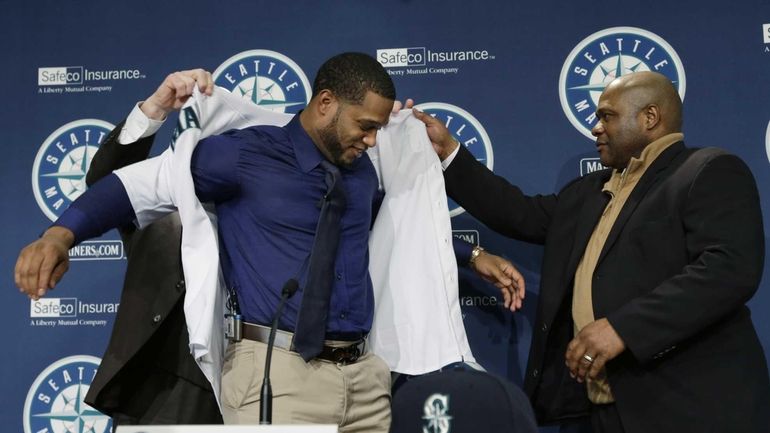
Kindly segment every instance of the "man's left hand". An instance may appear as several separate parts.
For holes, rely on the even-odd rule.
[[[426,125],[426,130],[430,141],[440,160],[443,161],[452,154],[459,144],[448,130],[442,121],[430,115],[415,108],[413,111],[415,117]]]
[[[566,359],[566,364],[570,371],[571,376],[581,383],[585,380],[586,375],[592,379],[596,379],[599,373],[604,367],[607,362],[615,358],[625,350],[625,344],[606,318],[602,318],[591,323],[584,327],[567,346]]]
[[[523,301],[525,294],[525,281],[523,277],[510,261],[499,256],[483,251],[474,259],[471,267],[477,274],[487,281],[493,284],[501,290],[504,300],[504,306],[513,312],[522,308]]]

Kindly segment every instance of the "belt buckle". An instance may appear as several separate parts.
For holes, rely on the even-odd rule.
[[[357,344],[346,347],[341,347],[333,348],[331,352],[332,357],[334,362],[338,364],[345,365],[356,362],[359,358],[361,354]]]

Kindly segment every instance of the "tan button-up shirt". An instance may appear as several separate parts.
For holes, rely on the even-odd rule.
[[[587,325],[595,320],[593,308],[592,293],[592,277],[597,265],[598,259],[610,231],[626,201],[640,179],[647,169],[662,152],[676,142],[683,140],[683,133],[672,133],[664,136],[649,144],[642,152],[639,158],[631,158],[626,169],[621,171],[615,170],[610,178],[603,187],[603,192],[607,193],[612,196],[592,234],[575,274],[573,293],[572,312],[575,334]],[[604,369],[596,380],[587,379],[587,387],[589,400],[595,404],[603,404],[615,402]]]

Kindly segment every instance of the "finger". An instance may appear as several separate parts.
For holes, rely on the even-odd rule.
[[[507,275],[512,281],[515,288],[518,296],[522,299],[524,298],[526,291],[526,287],[525,280],[523,276],[514,265],[507,261],[505,271]]]
[[[510,309],[513,303],[514,298],[513,296],[513,292],[510,287],[496,282],[494,285],[500,290],[503,297],[504,303],[505,308]]]
[[[523,307],[523,303],[524,303],[523,299],[523,295],[519,296],[518,294],[515,299],[516,307],[517,310],[521,310]]]
[[[206,71],[206,76],[207,84],[205,90],[205,94],[211,96],[213,93],[215,85],[212,74],[210,72]]]
[[[593,363],[587,359],[583,356],[581,356],[580,360],[577,364],[576,380],[581,384],[585,379],[587,373]],[[586,352],[584,355],[591,355]],[[593,356],[590,357],[593,359]]]
[[[162,100],[169,100],[176,101],[177,96],[180,92],[182,86],[182,82],[180,78],[178,72],[174,72],[167,77],[164,81],[158,91],[164,93],[160,96],[166,98]]]
[[[51,279],[54,268],[59,264],[58,256],[53,253],[49,250],[44,252],[38,273],[37,292],[39,296],[43,296],[48,288],[51,287]]]
[[[178,98],[186,97],[187,96],[192,95],[196,86],[196,80],[194,77],[186,75],[182,75],[181,78],[183,85],[183,93],[178,95]]]
[[[193,88],[195,84],[195,80],[188,75],[187,71],[183,72],[175,72],[171,77],[170,84],[173,90],[174,94],[174,99],[178,100],[192,94]]]
[[[155,93],[155,95],[165,95],[169,93],[169,91],[173,92],[174,87],[174,79],[175,81],[174,73],[169,73],[171,74],[167,75],[158,88]]]
[[[175,73],[173,81],[173,109],[178,109],[182,107],[191,96],[195,87],[195,80],[190,76],[186,75],[183,73]]]
[[[585,351],[578,339],[574,338],[567,346],[567,350],[565,354],[565,362],[567,366],[571,373],[571,376],[575,379],[578,368],[578,365],[580,361],[580,358]]]
[[[183,93],[184,85],[183,74],[179,72],[174,72],[167,77],[166,83],[168,87],[170,87],[174,97],[182,93]]]
[[[515,291],[511,285],[502,284],[502,283],[498,281],[493,284],[500,290],[502,295],[504,299],[504,304],[505,308],[509,309],[513,309],[515,305],[514,303],[515,299]]]
[[[405,102],[404,108],[406,109],[410,109],[414,107],[414,100],[410,98],[408,98]]]
[[[57,264],[53,270],[50,283],[50,289],[52,289],[56,286],[68,269],[69,265],[68,261],[63,261]]]
[[[423,122],[426,126],[430,126],[435,120],[432,116],[413,107],[412,111],[415,117],[419,120]]]
[[[200,92],[211,96],[213,90],[213,86],[212,77],[210,73],[203,69],[199,68],[191,71],[190,75],[197,85]]]
[[[402,109],[403,105],[401,102],[402,101],[395,100],[392,109],[392,114],[396,114]]]
[[[38,278],[41,261],[38,254],[35,254],[33,249],[29,249],[26,253],[23,267],[21,271],[22,285],[24,287],[24,291],[29,294],[36,294],[38,287]]]
[[[527,292],[527,284],[525,280],[523,275],[515,267],[511,267],[511,277],[518,293],[519,297],[523,299]]]
[[[517,308],[521,308],[521,302],[516,300],[519,298],[519,290],[515,278],[518,273],[510,262],[506,261],[502,261],[499,265],[500,270],[504,277],[504,281],[506,285],[506,289],[509,293],[511,303],[507,307],[513,312],[515,312]]]
[[[598,378],[599,374],[604,367],[607,361],[607,357],[602,354],[597,354],[594,359],[594,361],[591,365],[587,373],[587,376],[594,380]]]
[[[24,266],[25,261],[24,250],[21,251],[19,255],[16,262],[14,269],[14,282],[21,292],[24,292],[24,286],[22,276],[22,270]]]

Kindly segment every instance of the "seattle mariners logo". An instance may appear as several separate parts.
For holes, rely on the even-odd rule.
[[[114,127],[111,123],[95,119],[82,119],[65,124],[49,135],[41,146],[34,161],[32,173],[32,185],[36,200],[41,209],[50,220],[56,220],[69,205],[87,189],[85,179],[91,160],[101,142]]]
[[[279,53],[273,51],[257,49],[239,53],[231,57],[216,69],[213,75],[215,84],[243,97],[264,108],[279,112],[296,113],[305,107],[311,96],[311,87],[307,78],[302,70],[294,61]]]
[[[82,402],[100,363],[100,358],[86,355],[75,355],[58,360],[46,368],[35,380],[26,397],[23,414],[24,433],[105,433],[111,431],[111,419]]]
[[[604,88],[615,78],[635,72],[652,70],[663,74],[671,80],[677,88],[680,96],[684,100],[686,80],[683,66],[676,52],[665,40],[646,30],[630,27],[614,27],[597,32],[582,40],[571,52],[564,63],[559,80],[559,91],[562,108],[573,126],[587,137],[594,140],[591,131],[596,119],[595,112],[599,97]]]
[[[477,160],[492,170],[494,161],[492,145],[487,133],[479,121],[469,113],[461,108],[450,104],[437,102],[428,102],[416,106],[416,108],[429,114],[438,119],[443,120],[450,133],[475,156]],[[464,212],[464,209],[458,206],[455,202],[450,199],[449,202],[450,216],[453,217]]]
[[[426,399],[424,406],[424,416],[422,417],[426,424],[422,428],[423,433],[449,433],[452,416],[448,415],[449,403],[449,396],[441,394],[433,394]]]

